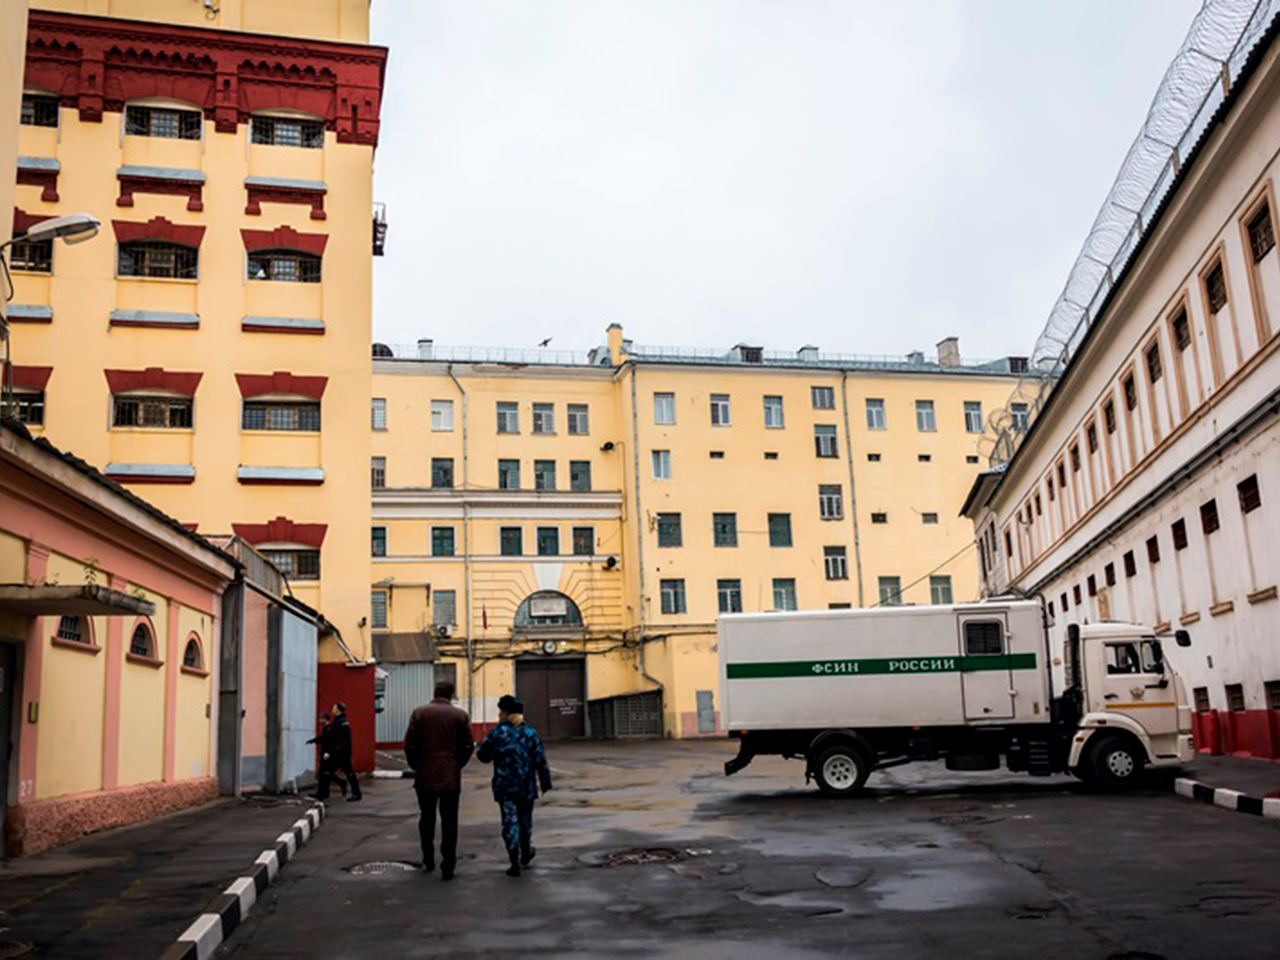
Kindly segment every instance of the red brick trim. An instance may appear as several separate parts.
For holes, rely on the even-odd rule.
[[[178,181],[165,178],[118,173],[119,193],[116,203],[117,207],[134,207],[133,193],[143,193],[159,195],[184,196],[188,198],[187,211],[199,212],[204,210],[203,197],[203,183],[191,181]]]
[[[43,221],[50,218],[47,216],[30,214],[15,206],[13,218],[13,230],[15,235],[24,234],[29,230],[32,225]]]
[[[51,375],[53,368],[49,366],[0,365],[0,373],[7,374],[11,373],[14,388],[32,391],[43,391],[46,387]]]
[[[16,181],[17,185],[29,185],[42,187],[41,200],[45,202],[56,202],[60,199],[57,189],[59,170],[28,169],[18,168]]]
[[[376,146],[387,49],[369,45],[282,37],[189,26],[34,10],[29,19],[25,84],[59,93],[64,106],[78,108],[81,121],[100,122],[105,112],[120,112],[127,100],[156,96],[179,99],[200,107],[219,133],[233,133],[257,110],[294,109],[322,118],[340,142]]]
[[[299,335],[324,335],[326,329],[322,327],[310,327],[278,326],[266,324],[247,324],[242,321],[242,331],[249,333],[275,333]],[[14,322],[13,318],[9,318],[10,322]],[[32,321],[36,322],[49,322],[47,321]]]
[[[136,222],[117,220],[111,221],[117,242],[128,242],[142,240],[157,240],[168,241],[196,248],[200,246],[206,227],[198,225],[184,225],[176,224],[161,216],[157,216],[146,222]]]
[[[321,548],[326,535],[328,525],[323,523],[297,523],[285,517],[277,517],[266,523],[232,523],[233,532],[251,545],[274,542],[292,543],[315,548]]]
[[[261,215],[261,203],[266,202],[311,205],[310,220],[326,220],[327,216],[324,206],[325,198],[325,190],[277,185],[246,184],[247,198],[245,215]]]
[[[325,234],[302,233],[288,226],[282,226],[272,230],[257,230],[241,229],[241,234],[245,249],[250,252],[260,250],[276,248],[294,249],[320,256],[323,254],[328,238]]]
[[[236,374],[236,378],[242,397],[249,398],[270,394],[282,394],[300,396],[318,400],[322,398],[326,387],[328,378],[324,376],[298,376],[286,371],[277,371],[271,374],[262,375],[248,374]]]
[[[185,396],[194,396],[203,376],[203,372],[188,372],[170,371],[157,367],[150,367],[143,370],[127,370],[107,369],[103,371],[112,393],[119,393],[149,389],[159,389]]]

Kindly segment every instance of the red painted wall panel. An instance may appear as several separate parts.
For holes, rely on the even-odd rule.
[[[353,740],[353,765],[358,772],[367,772],[375,769],[375,747],[376,719],[374,699],[375,681],[374,667],[368,664],[320,663],[319,668],[317,690],[317,712],[325,712],[337,701],[345,702]]]

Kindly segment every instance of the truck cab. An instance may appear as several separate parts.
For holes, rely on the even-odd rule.
[[[1146,765],[1156,768],[1180,765],[1192,759],[1191,713],[1182,679],[1166,661],[1162,641],[1141,627],[1127,624],[1070,625],[1064,652],[1067,686],[1063,696],[1065,721],[1074,719],[1076,727],[1065,762],[1072,773],[1090,782],[1114,786],[1128,782]],[[1190,644],[1185,631],[1179,631],[1175,641],[1180,645]]]

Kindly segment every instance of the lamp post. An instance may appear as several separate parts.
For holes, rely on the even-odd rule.
[[[97,235],[101,222],[89,214],[80,213],[51,218],[34,224],[24,233],[0,243],[0,272],[4,274],[5,286],[3,303],[11,302],[15,292],[4,251],[15,242],[37,242],[60,239],[69,244],[81,243]],[[4,344],[3,381],[0,385],[0,414],[10,410],[13,404],[12,367],[10,360],[10,342],[7,319],[0,303],[0,339]]]

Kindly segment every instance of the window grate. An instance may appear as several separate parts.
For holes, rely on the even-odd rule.
[[[320,403],[263,402],[254,401],[244,403],[242,414],[242,429],[249,430],[318,432],[321,427]]]
[[[1224,308],[1228,301],[1224,272],[1222,263],[1218,261],[1205,277],[1204,283],[1210,312],[1216,314]]]
[[[539,460],[534,462],[534,470],[535,490],[542,491],[554,491],[556,487],[556,465],[555,461]]]
[[[502,527],[500,531],[500,553],[504,556],[523,556],[523,530],[519,527]]]
[[[287,550],[268,550],[262,551],[264,557],[286,577],[291,580],[318,580],[320,576],[320,550],[289,549]]]
[[[1157,537],[1153,536],[1146,541],[1146,548],[1149,563],[1154,564],[1160,562],[1160,555],[1159,542]]]
[[[682,547],[682,515],[678,513],[658,513],[657,519],[658,547]]]
[[[38,241],[22,240],[14,240],[9,247],[9,265],[11,269],[31,272],[52,273],[52,239]]]
[[[1179,351],[1184,351],[1191,345],[1191,336],[1188,316],[1186,310],[1181,310],[1172,321],[1172,328],[1175,345]]]
[[[1172,524],[1171,529],[1173,543],[1175,551],[1180,551],[1184,549],[1188,546],[1188,538],[1185,520],[1179,519]]]
[[[1116,431],[1116,423],[1115,408],[1113,403],[1109,401],[1103,407],[1103,413],[1105,429],[1108,435],[1113,435]]]
[[[60,639],[66,641],[88,643],[89,639],[83,625],[83,618],[77,615],[65,615],[60,617],[56,635]]]
[[[3,403],[2,408],[5,415],[12,416],[21,423],[34,426],[43,425],[45,413],[45,394],[41,392],[32,393],[22,392],[15,392]]]
[[[1261,497],[1256,473],[1246,478],[1237,485],[1238,499],[1242,513],[1247,514],[1261,507]]]
[[[572,527],[572,551],[574,556],[594,556],[596,547],[596,539],[594,527]]]
[[[1151,383],[1155,383],[1159,381],[1163,374],[1163,367],[1161,354],[1158,341],[1148,347],[1146,354],[1146,364]]]
[[[57,127],[59,122],[59,98],[54,96],[31,94],[22,94],[20,124],[44,127]]]
[[[1133,375],[1129,374],[1124,379],[1122,383],[1126,409],[1130,411],[1135,410],[1138,404],[1136,385],[1136,381]]]
[[[188,398],[131,396],[116,396],[114,400],[113,427],[142,427],[166,429],[180,429],[191,428],[193,424],[193,400]]]
[[[965,654],[971,656],[998,656],[1004,653],[1004,634],[1003,625],[997,621],[971,621],[964,624],[965,642]]]
[[[1264,203],[1250,220],[1247,226],[1251,252],[1255,263],[1260,261],[1275,247],[1274,231],[1268,204]]]
[[[737,547],[738,543],[737,538],[736,513],[714,513],[713,518],[713,539],[715,547]]]
[[[138,624],[131,635],[129,653],[138,657],[155,658],[154,646],[150,632],[144,624]]]
[[[130,241],[118,245],[118,274],[122,277],[139,277],[181,279],[198,279],[199,249],[164,241]]]
[[[1203,533],[1207,536],[1217,531],[1220,527],[1220,523],[1216,499],[1212,499],[1201,505],[1200,512]]]
[[[373,489],[384,489],[386,485],[386,459],[382,457],[376,457],[371,459],[371,485]]]
[[[251,130],[252,142],[256,144],[317,149],[324,148],[324,121],[317,120],[255,116],[251,120]]]
[[[251,252],[248,257],[247,275],[249,280],[259,281],[317,283],[322,279],[322,257],[299,251],[265,250]]]
[[[792,536],[791,517],[789,513],[770,513],[768,517],[768,527],[770,547],[782,548],[793,546]]]
[[[1127,551],[1123,556],[1123,565],[1126,578],[1131,578],[1137,575],[1136,557],[1134,551]]]
[[[125,132],[129,135],[170,139],[201,140],[203,115],[199,112],[195,111],[129,105],[126,109]]]

